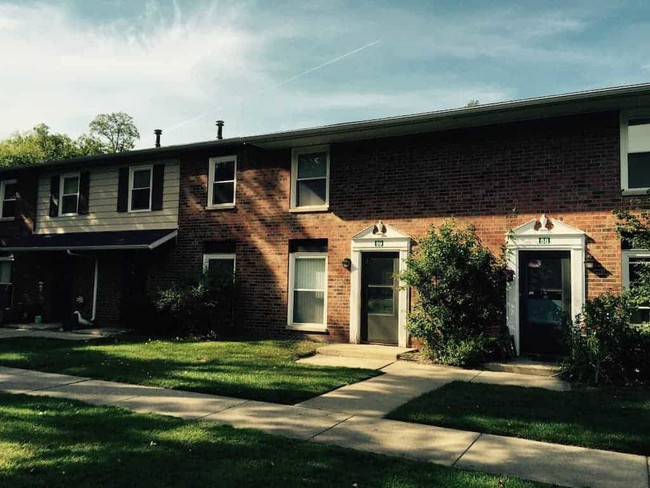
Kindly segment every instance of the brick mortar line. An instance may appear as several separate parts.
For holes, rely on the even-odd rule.
[[[470,444],[458,457],[452,464],[451,467],[455,467],[458,462],[473,446],[483,435],[483,433],[479,433],[479,434]]]

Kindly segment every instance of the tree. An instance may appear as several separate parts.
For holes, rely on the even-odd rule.
[[[66,134],[50,133],[50,128],[45,124],[39,124],[29,131],[17,132],[0,142],[0,167],[37,164],[48,161],[71,158],[82,155],[79,147],[75,141]]]
[[[89,124],[90,132],[89,136],[105,148],[105,152],[112,153],[116,153],[130,150],[134,148],[136,142],[140,137],[139,132],[135,125],[131,116],[123,112],[117,112],[108,114],[100,114]]]

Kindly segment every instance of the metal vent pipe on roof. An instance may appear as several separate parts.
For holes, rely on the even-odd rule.
[[[218,127],[217,138],[219,140],[223,139],[223,135],[222,130],[223,132],[223,127],[225,124],[223,120],[217,120],[216,123],[217,129]]]
[[[154,131],[155,137],[156,135],[155,142],[155,147],[161,147],[161,139],[162,129],[155,129]]]

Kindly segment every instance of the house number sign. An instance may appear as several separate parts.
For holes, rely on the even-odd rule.
[[[546,245],[551,244],[551,238],[549,237],[539,237],[539,241],[538,239],[539,244],[544,244]]]
[[[383,247],[384,245],[384,241],[382,240],[375,240],[374,242],[374,246],[377,247]]]

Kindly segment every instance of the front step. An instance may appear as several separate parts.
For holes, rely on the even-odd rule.
[[[394,361],[398,359],[399,355],[417,350],[412,348],[404,348],[393,346],[358,344],[333,344],[316,349],[316,353],[320,355],[366,359],[373,359],[390,361]]]
[[[507,372],[511,373],[547,377],[557,376],[561,370],[560,366],[554,363],[548,363],[530,360],[523,358],[518,358],[510,362],[502,363],[495,362],[485,363],[482,365],[484,369],[497,372]]]

